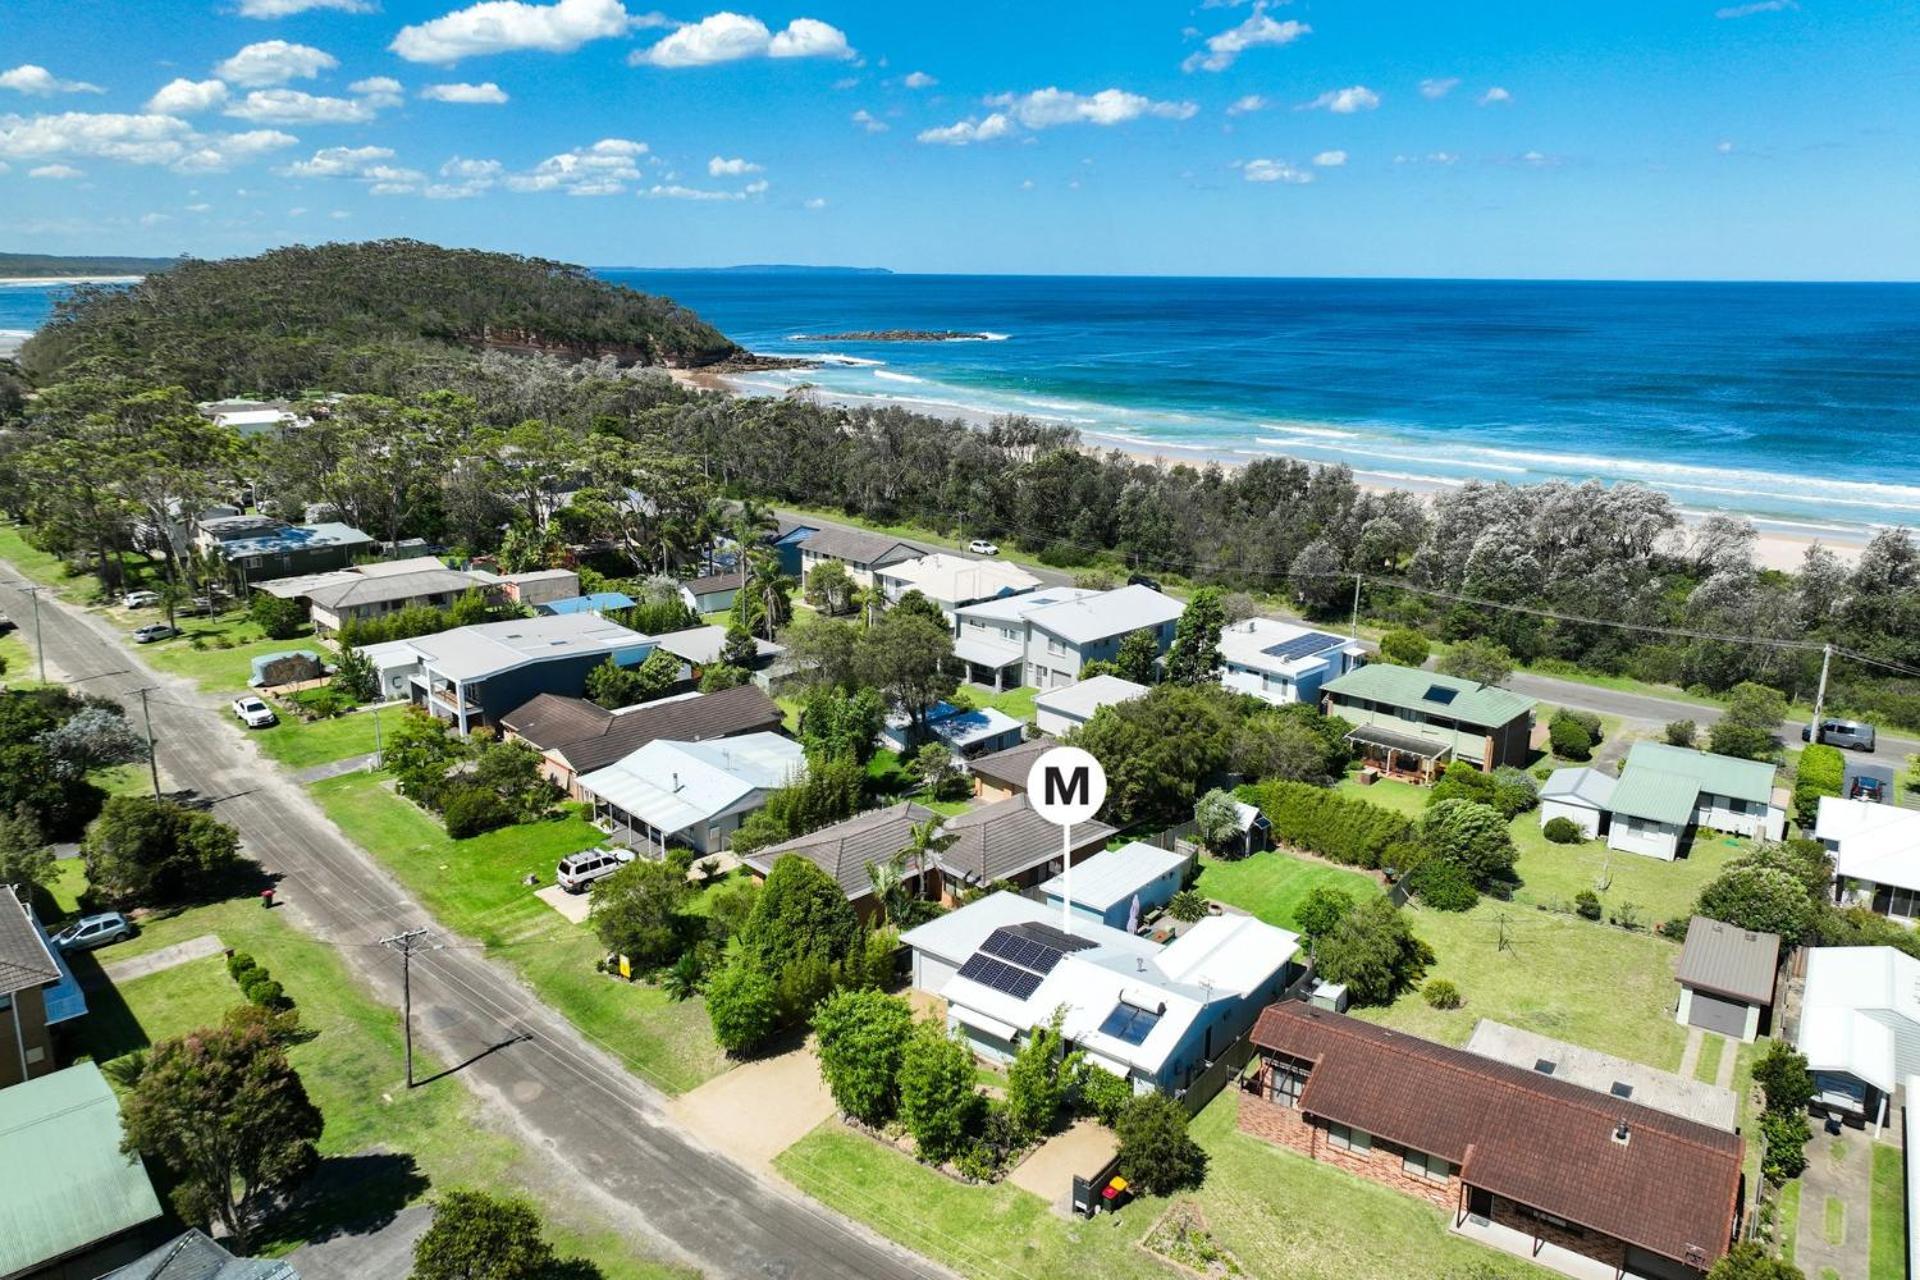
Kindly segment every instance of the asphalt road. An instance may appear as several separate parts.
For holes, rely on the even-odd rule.
[[[239,831],[247,850],[278,883],[282,906],[300,927],[336,946],[361,983],[396,1010],[401,1004],[400,958],[374,942],[410,928],[427,927],[444,947],[415,958],[411,974],[416,1035],[439,1061],[467,1065],[426,1087],[472,1089],[500,1125],[554,1163],[552,1183],[664,1258],[718,1277],[769,1277],[775,1280],[880,1280],[949,1274],[775,1181],[748,1171],[701,1144],[666,1118],[661,1095],[621,1066],[612,1048],[591,1041],[472,944],[447,933],[245,738],[221,701],[147,668],[106,621],[41,594],[42,623],[50,668],[81,689],[122,700],[139,716],[138,688],[148,687],[163,782],[211,801],[215,812]],[[0,609],[19,619],[32,613],[25,593],[0,586]]]

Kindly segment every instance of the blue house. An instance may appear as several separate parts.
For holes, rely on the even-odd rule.
[[[798,579],[802,573],[801,543],[819,531],[819,527],[782,519],[779,523],[779,532],[770,544],[775,552],[783,574]]]
[[[1077,916],[1117,929],[1125,929],[1137,903],[1139,918],[1170,901],[1182,885],[1190,862],[1185,855],[1136,841],[1117,849],[1104,851],[1073,867],[1071,907]],[[1039,886],[1049,905],[1058,908],[1066,901],[1067,879],[1063,872]]]

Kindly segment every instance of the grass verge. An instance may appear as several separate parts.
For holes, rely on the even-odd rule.
[[[287,768],[296,770],[374,752],[376,736],[374,718],[370,712],[361,711],[326,719],[303,721],[289,717],[267,729],[254,731],[252,735],[265,754]],[[390,729],[396,721],[391,716],[382,729]]]
[[[1900,1149],[1883,1143],[1874,1143],[1869,1213],[1870,1233],[1870,1253],[1869,1274],[1872,1280],[1903,1280],[1906,1273],[1906,1205],[1904,1155]]]

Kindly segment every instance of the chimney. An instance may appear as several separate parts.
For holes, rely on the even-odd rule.
[[[676,794],[681,788],[681,783],[677,771],[671,774],[672,780],[672,789]]]
[[[1630,1126],[1624,1116],[1618,1122],[1612,1136],[1614,1142],[1624,1146],[1630,1141]]]

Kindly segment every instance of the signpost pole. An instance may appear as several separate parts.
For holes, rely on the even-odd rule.
[[[1071,824],[1062,824],[1063,838],[1063,916],[1062,925],[1063,931],[1070,935],[1073,931],[1072,922],[1072,900],[1071,881],[1072,877],[1071,844]]]

